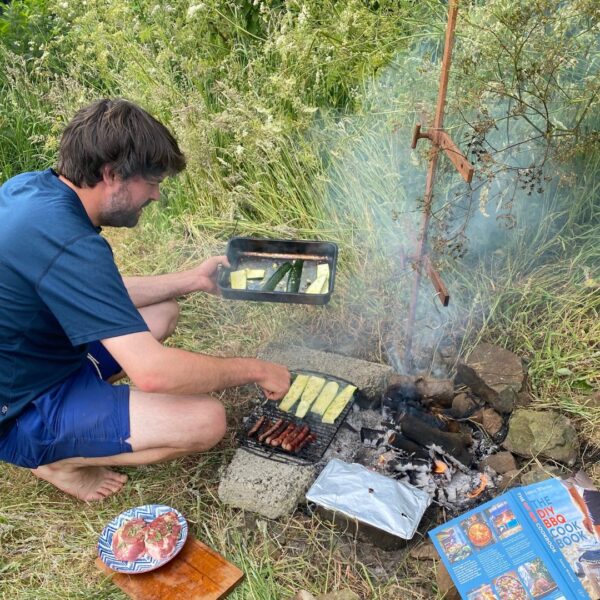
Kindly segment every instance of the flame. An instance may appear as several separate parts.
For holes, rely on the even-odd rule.
[[[434,465],[433,472],[437,474],[441,474],[446,472],[448,468],[448,466],[445,462],[438,460],[434,460]]]
[[[485,489],[489,480],[488,476],[485,474],[481,474],[479,486],[467,494],[468,497],[472,499],[480,495]]]

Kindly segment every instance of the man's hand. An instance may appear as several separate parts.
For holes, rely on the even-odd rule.
[[[192,270],[197,282],[197,289],[214,295],[219,295],[219,291],[217,285],[217,276],[219,264],[225,267],[230,267],[228,259],[225,255],[221,255],[212,257],[204,261],[197,267]]]
[[[262,365],[263,374],[256,382],[263,390],[267,399],[276,401],[284,397],[289,389],[291,380],[291,376],[287,368],[279,364],[261,361]]]

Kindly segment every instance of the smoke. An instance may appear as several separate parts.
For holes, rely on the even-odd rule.
[[[516,243],[522,245],[532,224],[539,222],[545,205],[541,201],[551,185],[536,166],[544,157],[545,148],[526,126],[489,127],[483,136],[478,114],[447,113],[446,129],[477,169],[473,182],[467,185],[444,155],[439,162],[435,180],[433,209],[426,251],[450,292],[450,307],[443,308],[425,271],[422,275],[412,344],[416,357],[411,365],[404,360],[406,322],[415,272],[414,258],[416,254],[431,144],[421,139],[415,151],[410,146],[414,124],[423,123],[423,111],[432,119],[437,97],[439,65],[431,62],[421,46],[400,57],[379,78],[364,90],[363,114],[340,116],[321,131],[327,138],[329,158],[327,203],[339,229],[350,230],[358,257],[352,280],[345,289],[344,302],[355,311],[349,322],[360,323],[364,331],[378,331],[386,358],[399,372],[418,371],[445,377],[452,369],[463,334],[470,328],[478,328],[490,307],[491,295],[483,293],[475,281],[475,274],[494,282]],[[511,109],[507,103],[486,106],[486,122],[502,121]],[[360,356],[365,339],[361,334],[349,337],[341,349],[345,353]],[[354,297],[358,292],[371,294],[367,305]]]

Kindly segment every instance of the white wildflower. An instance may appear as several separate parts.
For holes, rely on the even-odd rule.
[[[187,11],[187,18],[191,19],[199,11],[203,10],[206,6],[202,1],[198,4],[190,5],[190,6]]]
[[[242,145],[238,144],[235,149],[235,152],[236,156],[241,157],[244,153],[244,148]]]
[[[306,22],[309,17],[309,11],[305,4],[303,5],[299,14],[298,15],[298,24],[301,26]]]

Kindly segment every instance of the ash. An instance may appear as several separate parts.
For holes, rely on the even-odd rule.
[[[376,462],[378,453],[375,448],[370,454],[367,447],[361,442],[360,433],[362,428],[377,429],[381,429],[383,433],[381,414],[377,411],[371,410],[361,410],[355,405],[340,428],[330,446],[317,466],[318,471],[323,469],[329,461],[335,458],[339,459],[345,462],[356,462],[368,467],[370,465],[364,460],[370,458],[364,456],[369,453]]]
[[[381,411],[369,410],[360,410],[356,407],[348,416],[345,424],[340,429],[317,467],[320,472],[333,457],[348,462],[354,462],[402,482],[416,487],[428,493],[432,502],[446,509],[450,516],[459,514],[475,506],[492,498],[500,478],[489,468],[478,470],[467,467],[445,452],[441,447],[431,444],[426,447],[427,458],[420,458],[391,446],[387,441],[397,429],[390,427],[390,420],[382,415]],[[473,431],[473,447],[472,448],[475,465],[498,449],[481,431]]]

